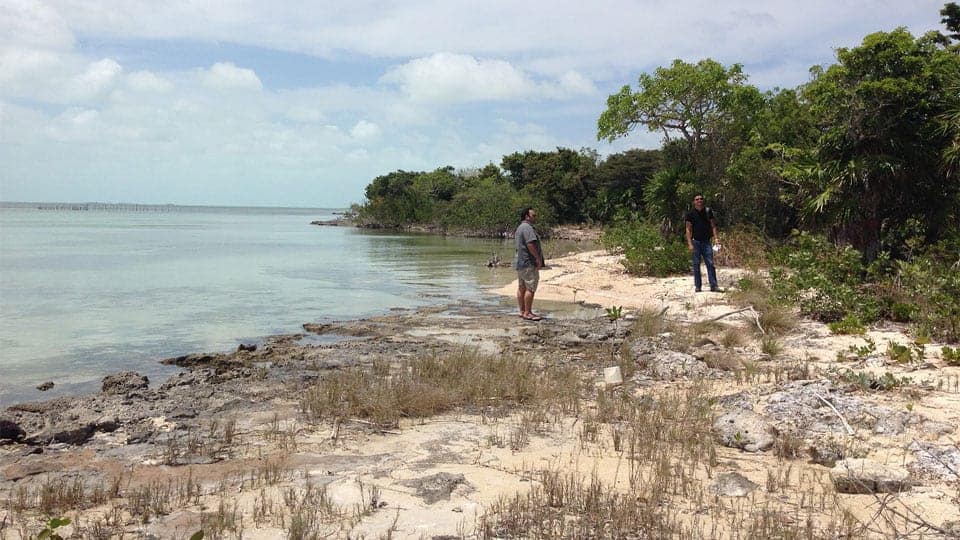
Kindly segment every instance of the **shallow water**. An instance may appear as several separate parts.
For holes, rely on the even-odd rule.
[[[229,350],[271,334],[299,332],[303,323],[358,318],[387,312],[392,307],[406,308],[459,299],[507,303],[484,292],[486,287],[503,285],[514,277],[510,268],[489,269],[483,264],[494,251],[507,261],[512,257],[512,242],[370,232],[353,228],[312,226],[309,221],[335,217],[330,209],[148,207],[132,210],[45,210],[8,203],[0,206],[0,407],[28,399],[94,390],[103,375],[123,369],[137,370],[158,381],[172,370],[156,363],[160,359],[193,352]],[[56,382],[54,390],[40,395],[33,387],[47,380]]]

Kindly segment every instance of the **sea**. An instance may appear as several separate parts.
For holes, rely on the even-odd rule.
[[[161,365],[158,360],[190,353],[234,350],[240,343],[255,343],[269,335],[300,332],[304,323],[354,319],[388,313],[393,308],[409,308],[463,300],[499,304],[508,312],[514,301],[490,294],[489,288],[502,286],[515,278],[510,268],[488,268],[485,263],[494,254],[510,261],[513,250],[511,241],[393,233],[346,227],[310,225],[313,220],[333,220],[341,210],[302,208],[255,208],[114,204],[0,203],[0,408],[19,402],[96,391],[103,375],[132,369],[160,382],[176,369]],[[55,386],[42,394],[35,386],[50,380]]]

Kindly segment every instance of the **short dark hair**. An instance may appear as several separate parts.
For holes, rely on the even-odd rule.
[[[528,216],[530,211],[534,209],[531,207],[525,207],[520,213],[520,221],[524,221]]]

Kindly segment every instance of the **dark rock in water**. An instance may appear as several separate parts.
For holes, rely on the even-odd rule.
[[[109,375],[103,378],[102,383],[102,392],[109,395],[127,394],[132,391],[147,389],[149,386],[149,378],[132,371],[125,371],[113,375]]]
[[[160,362],[162,364],[188,368],[202,366],[216,365],[230,361],[227,355],[220,353],[214,354],[202,353],[190,354],[172,358],[165,359]]]
[[[51,381],[47,381],[47,382],[42,383],[35,388],[38,390],[44,392],[54,388],[55,384]]]
[[[416,495],[421,498],[429,505],[441,500],[448,500],[451,494],[456,487],[461,484],[468,484],[463,474],[438,473],[433,475],[422,478],[408,480],[402,483],[403,485],[416,488]]]
[[[257,350],[257,345],[255,344],[240,344],[238,347],[237,351],[240,352],[253,352]]]
[[[27,433],[16,422],[6,419],[0,419],[0,441],[18,441],[24,438]]]

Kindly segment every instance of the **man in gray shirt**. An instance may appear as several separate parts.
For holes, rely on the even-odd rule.
[[[525,208],[520,215],[521,222],[515,233],[516,254],[513,268],[518,272],[518,286],[517,297],[521,319],[532,321],[539,321],[543,318],[532,312],[532,304],[539,280],[539,269],[545,266],[539,239],[532,225],[536,222],[537,212],[532,208]]]

